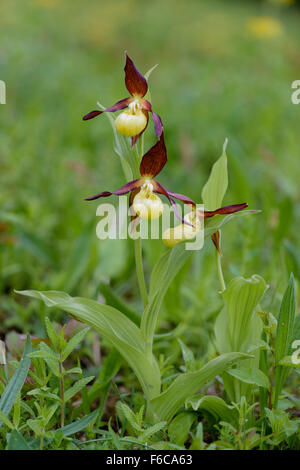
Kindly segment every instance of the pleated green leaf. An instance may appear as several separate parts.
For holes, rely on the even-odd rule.
[[[264,388],[269,389],[270,385],[270,382],[267,376],[259,369],[255,367],[247,368],[242,367],[230,370],[226,372],[241,381],[250,384],[256,385]]]
[[[295,296],[295,292],[294,279],[293,274],[291,274],[288,286],[284,294],[280,308],[277,326],[275,345],[275,361],[277,365],[284,356],[288,355],[293,336],[293,330],[295,318],[296,302]]]
[[[291,274],[288,286],[284,294],[280,308],[277,326],[275,344],[275,361],[276,365],[275,380],[275,407],[277,406],[279,395],[289,372],[290,368],[286,366],[279,365],[281,360],[286,356],[291,353],[291,344],[293,339],[295,318],[296,304],[294,279],[293,274]]]
[[[214,210],[221,206],[225,194],[228,186],[227,154],[226,153],[227,140],[226,138],[223,148],[223,152],[221,156],[214,164],[211,171],[209,178],[202,191],[202,197],[205,208],[205,210]]]
[[[186,406],[191,405],[192,409],[196,411],[200,409],[204,410],[208,412],[217,420],[225,421],[234,425],[238,422],[238,411],[234,407],[229,405],[221,398],[216,396],[211,395],[207,395],[203,397],[196,396],[186,402]]]
[[[43,300],[48,307],[53,307],[60,308],[64,310],[76,319],[85,323],[93,327],[104,337],[108,339],[111,343],[121,354],[132,368],[140,382],[145,394],[149,397],[156,396],[160,390],[160,374],[158,366],[153,356],[146,356],[144,349],[144,343],[139,328],[120,311],[112,307],[105,305],[93,300],[79,297],[72,297],[63,292],[55,291],[30,291],[17,292],[23,295]]]
[[[254,309],[260,301],[267,287],[267,285],[263,278],[258,275],[254,275],[248,279],[240,276],[233,279],[228,285],[226,289],[222,294],[226,305],[228,324],[228,331],[230,339],[232,351],[241,351],[242,346],[249,334],[249,325]]]
[[[184,405],[185,401],[193,396],[202,387],[216,376],[221,374],[235,363],[239,361],[251,357],[247,354],[231,352],[231,353],[224,354],[210,361],[198,371],[183,374],[178,376],[170,386],[161,394],[150,401],[151,410],[156,419],[170,421],[180,407]]]

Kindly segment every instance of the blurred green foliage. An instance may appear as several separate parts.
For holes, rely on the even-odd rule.
[[[300,13],[296,6],[279,2],[223,1],[122,0],[106,1],[29,0],[25,2],[5,0],[1,2],[0,37],[0,77],[7,85],[7,105],[0,105],[0,168],[1,180],[0,203],[0,255],[1,271],[0,334],[11,328],[39,333],[43,312],[39,303],[24,307],[10,294],[13,288],[61,289],[95,299],[101,281],[109,281],[128,302],[135,306],[137,290],[131,241],[98,241],[95,235],[96,204],[84,202],[83,198],[105,189],[113,189],[124,183],[121,168],[112,148],[113,140],[110,126],[105,116],[83,123],[82,116],[95,107],[97,100],[108,106],[124,96],[124,50],[128,52],[142,72],[159,63],[150,80],[153,106],[163,119],[169,161],[161,176],[161,183],[201,202],[200,190],[208,177],[212,165],[221,152],[224,139],[228,137],[229,188],[224,204],[248,202],[251,209],[262,209],[262,214],[239,220],[224,230],[222,242],[224,273],[227,280],[237,275],[261,274],[271,284],[265,302],[270,310],[277,308],[291,269],[300,278],[299,237],[296,229],[299,225],[299,107],[291,103],[291,83],[300,77],[299,28]],[[178,287],[182,273],[171,288],[166,303],[166,318],[176,327],[183,319],[187,327],[192,324],[187,341],[205,349],[212,329],[210,319],[216,315],[221,303],[209,298],[218,290],[213,246],[207,242],[205,249],[194,255],[189,284],[180,284],[184,300],[178,301]],[[164,247],[160,241],[148,241],[144,244],[147,274]],[[276,25],[274,32],[258,35],[249,26],[257,17],[272,18]],[[154,142],[153,124],[146,140],[146,148]],[[159,340],[160,348],[169,345],[169,341]],[[180,350],[175,340],[174,347],[177,355]]]

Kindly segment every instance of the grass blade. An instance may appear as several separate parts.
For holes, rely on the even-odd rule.
[[[30,364],[30,359],[28,355],[31,351],[31,343],[30,338],[28,335],[22,358],[13,376],[8,384],[5,389],[1,397],[0,402],[0,408],[1,412],[8,416],[22,388],[28,373],[29,368]],[[0,422],[1,425],[1,419]]]

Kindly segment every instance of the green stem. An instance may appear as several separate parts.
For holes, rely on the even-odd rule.
[[[140,237],[135,240],[134,244],[135,248],[135,257],[136,269],[139,287],[144,307],[145,308],[148,302],[148,297],[146,284],[144,274],[142,256],[142,242]],[[138,163],[140,164],[143,154],[144,140],[144,136],[142,135],[139,140],[139,150],[137,153]],[[138,175],[134,175],[134,177],[138,177]]]
[[[135,240],[134,246],[135,248],[135,257],[136,269],[139,287],[144,307],[145,308],[148,302],[148,297],[146,284],[144,275],[142,259],[142,250],[141,239],[140,237]]]
[[[40,450],[43,450],[43,446],[44,436],[42,436],[44,435],[40,436]]]
[[[222,292],[226,290],[226,286],[223,274],[222,267],[221,259],[221,255],[217,250],[217,268],[219,280],[221,288],[221,292]]]
[[[141,161],[143,156],[144,150],[144,136],[143,133],[139,140],[139,153],[140,161]]]
[[[60,378],[60,386],[61,404],[61,427],[65,426],[64,425],[64,379],[62,373],[63,372],[62,365],[61,356],[60,358],[59,367],[59,371],[61,375]]]

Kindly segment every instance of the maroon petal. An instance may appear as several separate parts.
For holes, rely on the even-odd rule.
[[[155,131],[156,134],[158,138],[160,138],[163,132],[163,125],[160,116],[155,113],[152,110],[152,115],[154,123]]]
[[[138,189],[133,189],[135,190],[131,191],[129,198],[129,204],[130,214],[132,218],[138,217],[137,216],[137,215],[135,211],[134,212],[133,203],[134,199],[136,195],[139,191]]]
[[[120,188],[114,192],[105,191],[100,193],[96,195],[85,199],[86,200],[88,201],[97,199],[103,197],[107,197],[112,195],[116,195],[118,196],[126,194],[140,187],[143,182],[144,181],[141,178],[131,181]]]
[[[151,104],[148,100],[144,99],[142,99],[141,98],[140,103],[142,107],[145,111],[152,112],[152,108]]]
[[[243,204],[239,204],[222,207],[213,211],[204,211],[204,218],[209,218],[214,216],[215,215],[219,214],[221,215],[234,213],[242,210],[247,207],[248,207],[248,204],[246,203],[241,203]]]
[[[163,132],[163,126],[162,121],[159,115],[154,112],[153,112],[151,103],[148,101],[144,99],[141,101],[142,108],[147,111],[152,113],[152,115],[154,123],[155,132],[158,138],[160,138]]]
[[[193,227],[194,226],[190,223],[184,220],[177,210],[177,206],[175,201],[170,197],[170,193],[159,183],[157,181],[153,181],[154,188],[154,192],[166,196],[172,207],[174,211],[175,215],[181,222],[185,224]]]
[[[167,161],[167,152],[164,140],[164,136],[162,135],[159,141],[153,146],[149,149],[143,157],[140,166],[140,170],[141,176],[149,176],[152,178],[159,174],[163,168]]]
[[[94,118],[103,113],[103,111],[95,110],[90,112],[84,116],[83,117],[82,119],[85,120],[89,120]]]
[[[86,120],[88,120],[93,118],[105,112],[114,112],[125,108],[128,107],[129,104],[132,99],[133,98],[126,98],[119,101],[112,106],[102,111],[96,110],[92,111],[86,115],[81,119]]]
[[[174,193],[170,191],[168,191],[168,192],[170,196],[175,198],[181,201],[185,204],[189,204],[191,205],[196,206],[195,202],[193,200],[186,196],[179,193]]]
[[[125,81],[126,87],[129,92],[132,96],[137,95],[141,97],[145,96],[148,90],[147,80],[143,76],[136,68],[133,62],[126,53],[126,62],[124,70],[125,72]]]

